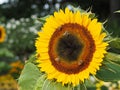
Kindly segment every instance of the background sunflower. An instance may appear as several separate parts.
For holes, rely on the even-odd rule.
[[[5,28],[2,26],[0,26],[0,43],[4,42],[5,41],[6,33],[5,32]]]

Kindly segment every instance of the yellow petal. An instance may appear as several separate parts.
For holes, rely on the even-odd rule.
[[[102,28],[102,24],[97,22],[97,19],[93,19],[88,26],[88,30],[89,30],[93,37],[93,38],[97,39],[95,38],[98,38],[101,32]]]

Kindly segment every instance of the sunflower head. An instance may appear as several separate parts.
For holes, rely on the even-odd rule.
[[[60,10],[58,12],[54,12],[54,15],[52,15],[47,18],[45,23],[42,28],[42,31],[38,32],[39,37],[37,39],[35,44],[36,46],[37,57],[38,67],[40,67],[40,70],[46,73],[48,79],[54,79],[58,82],[60,82],[64,85],[65,84],[71,84],[74,86],[78,85],[78,84],[83,82],[84,80],[89,78],[90,74],[91,74],[95,75],[97,70],[99,70],[100,65],[101,67],[101,63],[103,60],[104,55],[106,52],[106,46],[108,45],[105,41],[104,43],[104,38],[106,35],[106,33],[102,31],[102,23],[95,19],[90,18],[89,13],[81,12],[78,10],[73,12],[67,8],[64,10],[66,11]]]
[[[6,34],[5,31],[4,27],[0,26],[0,43],[4,42]]]
[[[16,80],[14,79],[13,78],[11,75],[7,74],[8,75],[4,75],[0,76],[0,90],[19,90],[17,88],[18,86]]]

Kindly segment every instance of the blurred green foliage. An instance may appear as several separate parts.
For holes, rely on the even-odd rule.
[[[4,23],[0,22],[0,23],[6,30],[6,40],[2,43],[0,43],[0,74],[4,74],[8,72],[10,68],[9,69],[10,65],[9,64],[17,60],[26,61],[29,56],[30,55],[35,52],[35,48],[34,44],[37,34],[38,31],[40,31],[41,23],[40,24],[37,20],[37,16],[35,15],[33,15],[29,18],[20,18],[19,20],[13,19],[8,20],[6,23]]]
[[[60,9],[58,8],[63,8],[67,5],[73,4],[71,5],[75,6],[79,6],[84,9],[92,8],[92,12],[94,12],[100,17],[98,18],[104,19],[108,17],[110,13],[110,0],[76,0],[78,1],[70,0],[8,0],[8,2],[1,5],[0,6],[0,17],[3,16],[8,19],[9,19],[13,18],[18,19],[22,17],[27,18],[25,17],[29,17],[34,14],[35,14],[41,17],[41,16],[45,16],[45,15],[53,13],[53,11]]]
[[[5,74],[9,71],[11,67],[10,68],[9,64],[3,61],[1,61],[0,64],[0,75]]]
[[[37,34],[37,31],[41,29],[40,28],[41,24],[37,22],[37,18],[34,14],[33,16],[30,17],[32,18],[20,18],[19,20],[11,19],[9,21],[8,20],[6,24],[3,24],[6,29],[7,36],[6,40],[1,46],[1,48],[5,47],[7,48],[16,56],[26,55],[26,56],[31,53],[35,51],[34,42],[36,38]]]
[[[110,18],[110,20],[108,20],[108,22],[106,26],[108,32],[109,31],[111,34],[111,36],[116,37],[120,37],[120,27],[119,22],[115,20],[113,22]]]

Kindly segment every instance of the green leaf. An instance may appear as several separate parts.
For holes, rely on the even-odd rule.
[[[87,88],[89,87],[89,88],[96,87],[96,85],[95,85],[95,81],[91,80],[91,79],[85,80],[85,84]],[[90,90],[88,89],[88,90]],[[93,77],[94,78],[94,77]]]
[[[82,84],[80,84],[80,90],[87,90],[87,89],[84,83]]]
[[[33,65],[35,64],[28,62],[30,63],[26,63],[26,65],[25,65],[23,70],[18,80],[18,85],[19,83],[20,90],[35,90],[37,83],[41,74],[39,70],[36,66],[37,65]]]
[[[56,83],[52,85],[54,85],[54,90],[72,90],[72,86],[67,85],[69,86],[64,86],[60,83]],[[51,90],[52,90],[52,89],[51,88]]]
[[[89,13],[89,17],[92,19],[96,18],[95,13],[92,13],[90,9],[92,8],[87,9],[89,10],[84,10],[79,7],[77,7],[71,6],[74,12],[79,11],[82,13]]]
[[[120,49],[120,38],[114,38],[109,44],[111,48],[113,48]]]
[[[0,56],[9,57],[14,57],[14,54],[6,48],[1,48],[0,51]]]
[[[38,79],[35,87],[35,90],[42,90],[43,84],[45,80],[46,76],[45,75],[41,75]]]
[[[83,13],[84,13],[88,12],[84,10],[79,7],[77,7],[71,6],[74,12],[79,11]]]
[[[108,61],[104,61],[104,65],[102,66],[101,67],[99,71],[97,71],[96,77],[101,80],[106,81],[116,81],[120,80],[120,64],[114,62]]]
[[[92,19],[95,18],[95,13],[90,13],[89,17]]]
[[[27,64],[28,62],[35,63],[36,58],[35,54],[32,54],[29,58],[29,60],[27,60]]]
[[[108,52],[105,57],[106,60],[110,60],[119,64],[120,64],[120,54],[112,53],[113,52]]]
[[[87,90],[86,85],[83,83],[79,85],[75,87],[74,86],[74,90]]]
[[[120,53],[120,38],[111,38],[109,42],[110,49],[108,50],[115,53]]]
[[[45,23],[46,19],[47,18],[51,15],[47,15],[47,16],[40,18],[38,18],[38,21],[42,22],[40,23]]]

